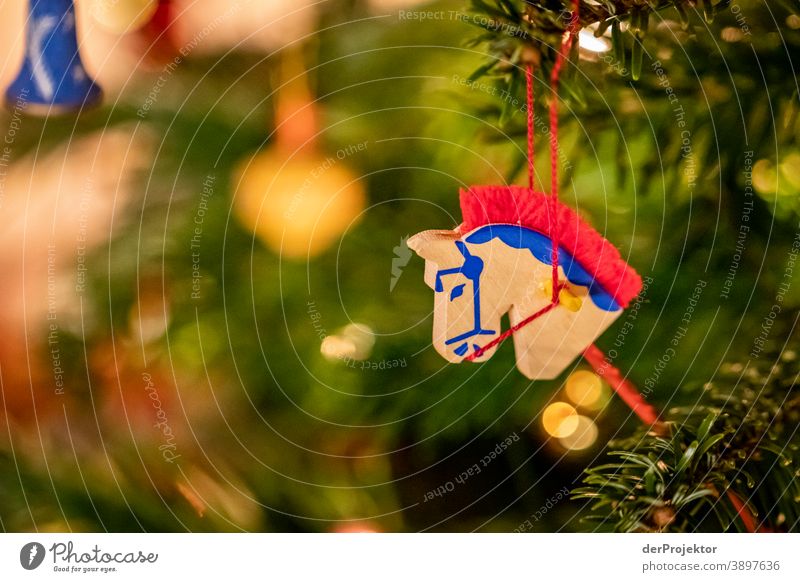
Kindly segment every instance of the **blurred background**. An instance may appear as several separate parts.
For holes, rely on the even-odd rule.
[[[10,102],[0,121],[0,265],[0,408],[0,529],[7,531],[586,531],[582,504],[567,499],[585,469],[597,463],[608,440],[628,434],[638,421],[580,359],[556,382],[530,382],[516,371],[510,342],[486,364],[448,365],[431,347],[433,291],[423,283],[423,262],[404,245],[408,236],[428,228],[454,228],[460,221],[457,190],[471,184],[524,183],[524,125],[521,87],[508,92],[492,78],[469,78],[487,60],[484,49],[467,42],[480,33],[461,0],[183,0],[161,1],[76,2],[82,61],[106,94],[101,106],[78,114],[39,118]],[[598,343],[659,409],[694,402],[727,359],[747,358],[776,303],[778,323],[800,307],[800,269],[785,269],[798,227],[800,183],[796,74],[800,13],[795,2],[775,3],[774,10],[743,0],[708,24],[695,12],[686,31],[674,9],[652,15],[641,77],[637,82],[610,54],[610,39],[582,34],[578,65],[566,72],[561,132],[563,198],[605,235],[648,283],[643,294]],[[5,0],[0,6],[3,87],[15,79],[23,51],[26,1]],[[691,156],[664,86],[665,69],[690,131]],[[538,177],[547,184],[546,124],[539,124]],[[692,308],[680,338],[674,325]],[[776,340],[780,323],[766,335]]]

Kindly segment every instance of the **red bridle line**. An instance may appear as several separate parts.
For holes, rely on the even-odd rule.
[[[497,346],[514,333],[523,327],[527,325],[536,319],[544,315],[559,305],[558,301],[551,301],[551,302],[530,316],[513,326],[485,345],[476,349],[477,350],[464,359],[471,361],[482,356],[486,352]]]
[[[558,271],[559,227],[557,218],[558,200],[558,87],[560,72],[569,53],[579,28],[579,0],[573,0],[573,12],[569,23],[567,39],[560,45],[551,74],[550,80],[553,96],[550,106],[550,145],[551,177],[551,195],[549,199],[549,215],[552,246],[552,285],[551,302],[543,308],[516,324],[482,347],[477,347],[473,353],[464,358],[470,362],[480,357],[486,352],[498,345],[517,331],[550,311],[559,305],[559,292],[565,286],[559,283]],[[532,65],[528,64],[526,68],[527,126],[527,143],[529,188],[534,191],[534,141],[533,72]]]

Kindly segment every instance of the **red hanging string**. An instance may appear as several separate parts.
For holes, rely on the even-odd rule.
[[[495,339],[471,353],[464,359],[472,361],[480,357],[487,351],[498,345],[514,333],[559,305],[559,293],[563,286],[559,282],[558,270],[559,226],[557,218],[558,197],[558,85],[561,68],[570,51],[579,26],[579,0],[573,0],[573,10],[568,27],[567,38],[559,48],[550,78],[553,97],[550,107],[550,129],[551,193],[548,206],[552,247],[551,261],[552,265],[552,282],[551,303],[502,333]],[[533,192],[534,186],[534,119],[533,96],[533,72],[532,65],[528,64],[526,68],[527,128],[529,187]]]
[[[559,287],[558,266],[558,254],[560,243],[560,227],[557,216],[559,179],[558,178],[558,112],[559,76],[565,60],[568,56],[579,27],[579,0],[573,0],[573,8],[566,38],[560,47],[550,76],[552,99],[550,105],[550,142],[551,184],[550,210],[552,249],[552,302],[558,302]]]
[[[529,188],[534,191],[534,175],[535,171],[534,164],[534,113],[533,108],[534,104],[533,95],[533,67],[529,63],[526,68],[526,83],[527,105],[527,124],[528,168]]]
[[[483,346],[478,348],[471,354],[464,359],[471,361],[483,355],[484,353],[498,345],[518,330],[527,325],[536,319],[544,315],[559,305],[557,301],[547,304],[546,306],[510,328],[488,343]]]
[[[644,398],[634,386],[624,378],[620,371],[614,366],[610,362],[602,351],[593,344],[585,350],[583,357],[592,367],[597,375],[604,379],[629,407],[645,424],[652,425],[657,432],[661,432],[666,428],[659,420],[659,414],[653,406],[646,402]]]
[[[733,506],[748,533],[770,533],[772,530],[762,525],[758,524],[757,519],[748,506],[736,493],[731,490],[727,490],[726,495]]]

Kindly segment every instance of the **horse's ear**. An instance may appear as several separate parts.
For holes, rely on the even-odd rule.
[[[420,256],[427,261],[432,261],[438,264],[453,262],[463,258],[454,242],[459,239],[461,235],[457,231],[451,230],[429,230],[418,233],[407,240],[408,246]]]

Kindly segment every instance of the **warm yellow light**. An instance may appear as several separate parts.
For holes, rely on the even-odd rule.
[[[332,360],[352,358],[357,354],[357,347],[351,339],[335,335],[331,335],[324,338],[322,342],[320,350],[322,355],[328,360]]]
[[[783,161],[780,163],[779,168],[781,174],[781,178],[790,184],[793,189],[800,190],[800,172],[797,171],[800,166],[800,153],[796,152],[792,152],[783,156]]]
[[[542,422],[544,429],[549,435],[562,438],[571,435],[578,427],[578,416],[576,410],[568,404],[563,402],[556,402],[546,407],[542,415]]]
[[[744,32],[740,28],[736,27],[726,27],[721,30],[720,36],[724,41],[733,43],[741,41],[744,37]]]
[[[583,28],[579,34],[579,44],[580,48],[591,52],[599,53],[608,52],[611,48],[611,44],[605,37],[595,37],[593,31],[588,28]]]
[[[233,183],[237,184],[234,201],[236,214],[245,227],[253,231],[263,242],[287,259],[306,260],[327,250],[360,216],[366,201],[363,184],[345,163],[335,156],[325,157],[312,152],[288,153],[276,148],[269,148],[242,162]]]
[[[91,14],[102,27],[115,34],[122,34],[134,31],[142,27],[150,21],[157,10],[158,0],[94,0],[90,9]]]
[[[776,168],[768,159],[760,159],[754,163],[752,170],[752,180],[756,190],[763,195],[772,195],[777,191],[778,183],[778,177]]]
[[[375,336],[373,330],[367,325],[360,323],[352,323],[343,328],[340,332],[344,338],[352,342],[355,348],[352,358],[356,360],[362,360],[367,359],[370,355],[375,343]]]
[[[579,370],[570,375],[566,382],[565,392],[568,398],[575,404],[582,407],[592,408],[599,402],[603,392],[603,387],[601,379],[593,372],[586,370]]]
[[[585,416],[580,415],[575,417],[574,416],[576,427],[573,432],[567,436],[559,438],[560,444],[565,448],[572,451],[584,450],[592,446],[597,440],[599,431],[597,426],[593,420]]]
[[[333,531],[336,533],[378,533],[379,531],[372,523],[361,523],[357,522],[355,523],[347,523],[336,526]]]
[[[367,360],[375,343],[374,333],[370,327],[364,324],[354,323],[346,326],[333,335],[327,336],[323,339],[320,349],[321,354],[330,361],[341,360]]]

